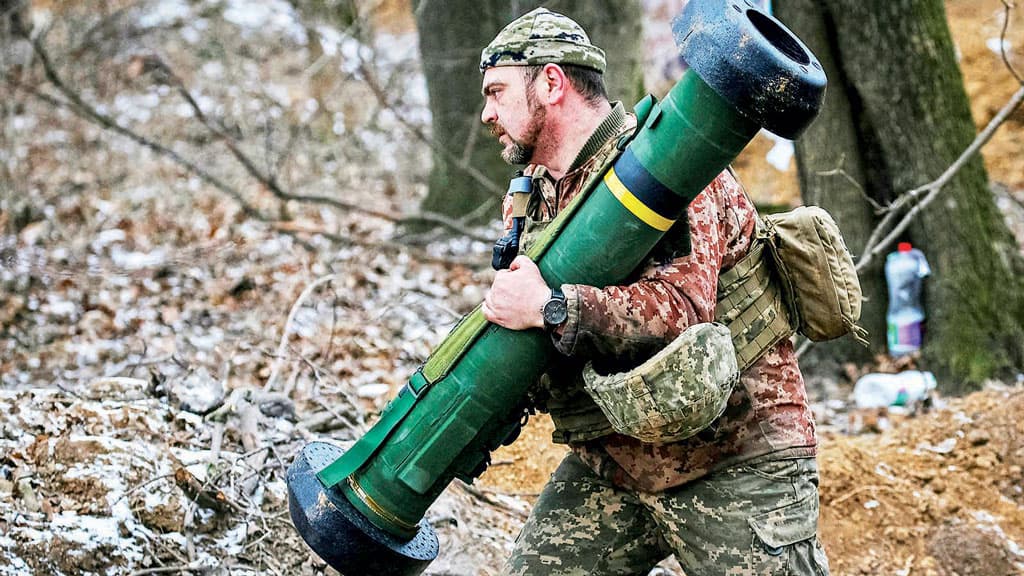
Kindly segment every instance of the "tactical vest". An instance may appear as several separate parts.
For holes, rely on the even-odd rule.
[[[715,321],[728,326],[736,349],[738,365],[743,372],[756,362],[768,349],[794,333],[781,290],[770,265],[761,234],[763,227],[759,218],[749,254],[719,276]],[[574,359],[566,358],[541,377],[533,393],[535,404],[549,413],[555,426],[553,440],[560,443],[583,442],[611,434],[614,430],[607,418],[585,389],[582,374],[584,362]],[[520,251],[525,254],[551,220],[536,221],[528,213],[524,232],[520,242]],[[620,151],[615,138],[601,150],[592,174],[600,174],[617,159]]]

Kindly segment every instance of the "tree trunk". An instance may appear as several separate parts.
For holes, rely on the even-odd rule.
[[[937,178],[971,144],[975,131],[941,0],[827,0],[814,4],[800,0],[777,1],[776,12],[800,35],[829,37],[828,47],[823,50],[831,60],[830,91],[843,91],[848,111],[832,97],[827,101],[826,125],[813,127],[815,135],[797,150],[806,201],[817,199],[828,206],[853,205],[858,208],[842,213],[841,224],[855,253],[863,244],[858,236],[875,223],[863,206],[865,199],[855,187],[821,186],[819,173],[836,169],[838,158],[845,158],[843,168],[875,198],[885,201]],[[932,266],[933,276],[926,282],[925,305],[927,320],[924,367],[934,371],[946,392],[964,392],[977,387],[984,379],[1005,374],[1024,365],[1024,268],[1018,248],[992,198],[981,157],[974,157],[941,192],[942,198],[927,208],[910,227],[906,238],[924,251]],[[873,319],[885,309],[885,299],[866,303]],[[864,272],[875,282],[882,275],[877,269]]]
[[[478,67],[481,51],[503,27],[517,17],[541,5],[577,20],[589,33],[593,42],[608,52],[609,67],[606,76],[610,96],[624,98],[629,106],[639,97],[642,82],[640,48],[640,6],[637,0],[628,2],[564,0],[554,2],[489,0],[453,0],[442,4],[421,0],[415,8],[420,38],[420,49],[430,100],[434,141],[447,152],[435,151],[427,196],[422,205],[423,210],[459,217],[470,215],[469,222],[484,222],[497,216],[501,193],[514,169],[500,160],[500,147],[480,122],[483,100],[480,94],[481,77]],[[469,166],[492,180],[490,188],[472,175]]]
[[[866,196],[878,187],[868,183],[868,161],[865,155],[871,153],[860,141],[860,134],[856,127],[861,111],[858,103],[845,88],[849,83],[839,62],[834,29],[820,2],[813,0],[787,0],[775,4],[776,15],[804,41],[823,65],[829,82],[824,105],[818,118],[795,144],[798,176],[804,204],[822,206],[832,214],[842,231],[846,242],[856,259],[860,255],[859,248],[865,246],[877,222],[874,210]],[[817,345],[809,350],[803,361],[804,366],[815,367],[808,373],[835,373],[842,362],[865,362],[874,355],[886,351],[886,296],[882,262],[877,262],[860,274],[865,303],[862,308],[861,325],[869,331],[870,347],[865,347],[849,338]]]

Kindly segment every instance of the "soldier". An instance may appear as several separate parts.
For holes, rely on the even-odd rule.
[[[556,428],[554,439],[572,448],[544,489],[519,537],[503,573],[522,575],[644,574],[673,552],[687,574],[828,574],[828,564],[817,534],[818,504],[815,427],[791,341],[784,337],[744,371],[723,397],[724,412],[709,415],[710,426],[683,440],[653,444],[616,431],[587,389],[582,370],[606,375],[638,366],[689,328],[715,319],[718,278],[748,253],[755,239],[756,211],[730,171],[723,172],[688,206],[687,219],[671,229],[643,266],[625,285],[602,288],[582,285],[547,286],[534,262],[520,254],[508,270],[498,271],[482,308],[489,321],[513,330],[546,329],[562,357],[534,388],[536,406],[550,413]],[[609,102],[604,85],[605,55],[574,20],[539,8],[508,24],[482,52],[484,109],[481,117],[503,147],[502,157],[511,164],[526,164],[524,173],[533,178],[533,195],[527,211],[525,244],[581,191],[588,177],[614,158],[616,141],[636,128],[636,119],[618,102]],[[505,229],[511,229],[512,200],[505,198]]]

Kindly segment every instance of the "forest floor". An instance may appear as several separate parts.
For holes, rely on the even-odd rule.
[[[162,2],[132,29],[159,46],[203,110],[234,119],[226,127],[263,166],[277,165],[281,184],[303,194],[331,190],[379,215],[277,202],[266,185],[248,178],[167,81],[150,85],[160,68],[137,47],[99,45],[59,71],[89,87],[84,96],[120,123],[162,140],[232,187],[265,217],[251,219],[238,203],[180,165],[21,91],[4,110],[4,176],[14,186],[0,197],[0,572],[1,576],[168,573],[313,575],[332,572],[304,546],[288,520],[284,471],[304,443],[321,438],[344,443],[358,437],[456,321],[481,300],[491,277],[487,242],[461,239],[414,243],[402,228],[378,213],[406,214],[425,191],[429,151],[407,125],[426,126],[424,86],[416,71],[407,14],[380,16],[378,43],[368,47],[323,27],[295,25],[289,3],[269,1],[262,21],[232,9],[241,2]],[[881,358],[874,366],[847,366],[829,391],[810,390],[821,444],[821,534],[835,574],[1024,575],[1024,390],[1018,382],[994,382],[967,398],[936,398],[909,411],[856,411],[849,398],[854,378],[867,370],[896,370],[900,365]],[[441,540],[441,555],[427,574],[495,575],[539,490],[566,451],[550,442],[550,420],[535,416],[514,445],[497,451],[492,467],[472,487],[455,482],[427,513]],[[946,4],[976,122],[983,127],[1017,86],[992,48],[999,35],[1000,1],[950,0]],[[1018,110],[983,151],[1000,207],[1024,246],[1024,111]],[[735,165],[759,202],[790,205],[797,200],[795,169],[784,144],[759,136]],[[397,99],[386,106],[355,76],[370,59]],[[1010,36],[1015,61],[1024,65],[1024,12],[1016,10]],[[339,60],[342,78],[316,76],[323,57]],[[323,52],[300,57],[315,36]],[[219,42],[193,51],[198,37]],[[298,130],[272,130],[285,119]],[[669,562],[660,574],[682,573]],[[330,231],[340,241],[310,231]]]

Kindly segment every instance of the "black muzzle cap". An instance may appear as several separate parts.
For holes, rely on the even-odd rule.
[[[417,533],[412,539],[404,541],[376,527],[352,505],[336,487],[326,488],[316,476],[317,472],[341,456],[344,450],[334,445],[322,442],[313,442],[306,446],[288,469],[287,478],[290,514],[295,528],[308,545],[330,566],[345,576],[415,576],[421,574],[438,553],[439,547],[435,532],[425,519],[420,522]]]
[[[674,38],[681,55],[691,69],[720,96],[730,103],[743,115],[771,132],[788,139],[795,139],[808,127],[817,115],[823,103],[827,81],[823,68],[811,51],[779,21],[764,12],[749,0],[691,0],[673,23]]]

